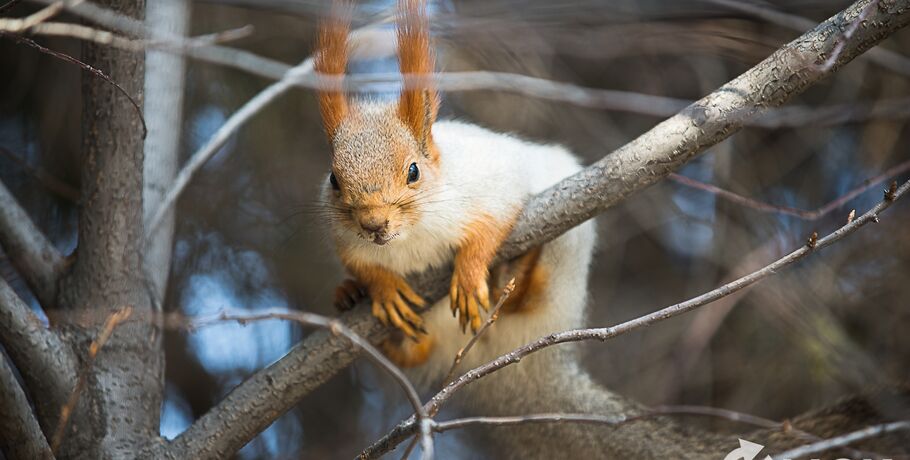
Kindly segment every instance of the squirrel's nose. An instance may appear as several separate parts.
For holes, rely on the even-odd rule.
[[[387,220],[373,217],[362,219],[360,222],[361,227],[366,231],[372,233],[379,232],[386,228],[388,222]]]

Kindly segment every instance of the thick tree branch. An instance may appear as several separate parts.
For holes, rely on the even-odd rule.
[[[63,257],[36,226],[4,184],[0,181],[0,245],[29,287],[45,308],[55,305],[58,282],[65,266]]]
[[[910,22],[910,0],[900,0],[881,4],[872,11],[863,26],[842,45],[836,65],[824,71],[818,67],[836,47],[841,35],[870,1],[862,0],[782,48],[744,74],[577,174],[564,180],[531,200],[522,214],[512,235],[500,251],[499,260],[513,258],[530,248],[548,241],[631,195],[655,183],[711,146],[731,135],[766,108],[780,105]],[[249,441],[258,431],[252,427],[265,427],[294,405],[311,390],[351,363],[357,354],[346,342],[322,333],[311,334],[282,358],[236,387],[228,396],[160,453],[169,458],[218,458]],[[376,342],[386,337],[387,331],[361,306],[341,319],[351,330]],[[438,299],[446,294],[449,272],[441,271],[422,275],[411,282],[425,298]]]
[[[53,455],[48,444],[47,440],[34,415],[25,394],[19,384],[12,369],[0,353],[0,407],[4,408],[3,415],[0,419],[0,450],[7,459],[52,459]]]
[[[46,432],[54,426],[60,409],[64,404],[76,378],[77,359],[67,345],[52,331],[47,329],[3,279],[0,279],[0,342],[21,374],[27,389],[32,396]]]

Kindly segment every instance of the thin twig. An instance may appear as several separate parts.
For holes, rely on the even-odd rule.
[[[0,30],[12,33],[20,33],[28,31],[31,28],[46,21],[56,15],[64,9],[63,2],[53,3],[30,15],[24,18],[0,18]],[[3,6],[4,11],[15,2],[13,2]]]
[[[100,351],[110,338],[116,327],[128,319],[133,311],[133,306],[126,306],[115,311],[108,316],[100,332],[91,343],[82,368],[79,373],[78,379],[65,405],[61,408],[60,417],[51,442],[51,450],[56,455],[64,437],[70,417],[75,409],[97,356]]]
[[[49,49],[28,38],[0,31],[0,36],[6,36],[21,44],[30,46],[45,54],[49,55],[64,61],[78,66],[84,70],[114,86],[118,91],[126,97],[135,110],[143,128],[142,137],[144,139],[147,134],[147,127],[139,103],[121,86],[110,77],[102,71],[82,61],[67,54],[57,51]]]
[[[588,107],[660,117],[673,115],[690,104],[688,100],[638,93],[586,87],[531,76],[502,72],[471,71],[439,73],[431,77],[436,88],[443,91],[497,90]],[[189,46],[185,39],[149,30],[141,22],[86,1],[76,5],[67,5],[68,11],[108,27],[149,39],[147,45],[170,52],[183,53],[195,59],[227,66],[269,79],[280,80],[285,79],[293,66],[241,50],[217,46]],[[773,128],[811,124],[829,125],[879,118],[902,118],[910,116],[910,105],[904,100],[841,104],[816,108],[797,106],[768,110],[765,115],[748,121],[747,125]],[[397,90],[402,83],[407,87],[420,87],[429,84],[427,77],[401,75],[396,73],[345,76],[343,86],[349,92],[367,92]],[[312,89],[338,86],[338,78],[313,74],[303,75],[293,84]],[[47,3],[52,0],[38,0]],[[350,38],[356,39],[356,32]],[[389,19],[383,17],[381,23]]]
[[[4,13],[11,8],[17,4],[21,2],[21,0],[10,0],[4,4],[0,7],[0,14]]]
[[[708,0],[712,3],[730,8],[756,17],[771,23],[802,33],[816,26],[816,22],[811,19],[773,9],[754,2],[739,0]],[[882,67],[906,76],[910,76],[910,58],[888,49],[881,47],[876,47],[869,50],[864,57]]]
[[[407,460],[409,457],[411,453],[417,444],[418,438],[417,436],[414,436],[409,443],[406,448],[401,457],[401,460]]]
[[[798,458],[828,450],[847,446],[852,443],[896,431],[910,429],[910,421],[900,421],[872,426],[832,438],[795,448],[773,456],[774,459],[787,459]]]
[[[515,288],[515,278],[512,278],[506,285],[502,291],[501,295],[487,320],[478,331],[478,332],[471,337],[467,344],[458,351],[455,356],[452,364],[448,372],[442,381],[443,385],[449,384],[457,368],[463,358],[485,332],[498,318],[500,310],[508,298]]]
[[[157,41],[153,39],[133,39],[104,30],[81,24],[60,22],[46,22],[31,26],[25,33],[31,35],[64,37],[77,39],[130,51],[143,51],[149,49],[159,49],[177,54],[184,54],[179,51],[233,41],[250,36],[254,30],[253,26],[248,25],[237,28],[189,38],[179,44]],[[0,32],[18,33],[19,26],[10,19],[0,18]]]
[[[304,74],[312,72],[313,66],[313,58],[307,58],[302,63],[288,71],[285,77],[277,82],[270,85],[251,99],[229,117],[227,121],[223,124],[201,148],[195,152],[180,171],[167,193],[162,199],[157,209],[145,226],[146,238],[153,234],[162,221],[164,217],[176,202],[193,177],[211,157],[215,155],[234,133],[250,119],[290,89],[294,87],[293,82],[299,74]]]
[[[874,8],[878,5],[879,0],[872,0],[859,14],[843,34],[838,38],[838,42],[828,58],[822,64],[817,67],[822,71],[827,71],[831,69],[837,61],[844,48],[846,43],[853,35],[860,26],[866,19]]]
[[[32,176],[46,188],[53,193],[73,203],[78,203],[80,198],[80,193],[78,189],[52,175],[42,168],[32,166],[24,159],[20,156],[0,146],[0,155],[7,157],[14,162],[28,174]]]
[[[177,200],[194,176],[211,157],[215,155],[228,140],[237,131],[250,119],[275,100],[294,87],[298,81],[309,75],[313,74],[314,66],[312,57],[307,57],[298,65],[287,70],[278,81],[270,85],[247,102],[229,117],[226,121],[209,139],[200,149],[195,152],[180,171],[151,218],[146,224],[146,238],[153,234],[169,210],[175,205]],[[356,48],[361,45],[357,41],[356,37],[364,37],[364,31],[387,20],[384,18],[375,23],[351,31],[350,48]],[[368,36],[360,40],[369,40]]]
[[[910,180],[898,188],[891,187],[882,201],[864,214],[824,237],[815,240],[813,247],[805,245],[760,269],[699,296],[611,327],[579,329],[550,334],[516,349],[467,372],[447,386],[433,397],[424,407],[431,416],[435,415],[441,407],[452,395],[465,386],[506,366],[517,363],[525,357],[542,349],[559,344],[588,340],[597,340],[604,341],[690,311],[738,291],[776,273],[808,255],[832,244],[871,222],[878,222],[878,216],[910,189]],[[374,458],[392,449],[414,432],[416,428],[413,416],[398,424],[394,429],[361,453],[361,458]]]
[[[829,214],[844,205],[851,200],[881,183],[896,176],[910,171],[910,159],[890,168],[881,174],[863,181],[860,185],[826,204],[814,210],[805,210],[788,206],[776,205],[759,201],[713,185],[675,173],[669,175],[670,179],[680,184],[714,194],[721,198],[731,202],[764,212],[782,214],[808,221],[815,221]]]
[[[252,314],[233,314],[223,313],[211,318],[192,319],[175,316],[170,316],[167,324],[171,326],[189,327],[194,329],[226,321],[234,321],[242,325],[252,322],[277,319],[293,321],[306,326],[312,326],[327,329],[333,334],[345,337],[355,346],[361,349],[366,353],[367,357],[392,377],[404,391],[411,406],[417,413],[421,428],[421,437],[422,459],[429,459],[433,458],[432,421],[424,409],[416,389],[404,373],[367,340],[357,334],[338,320],[320,315],[304,312],[270,311],[266,313]]]

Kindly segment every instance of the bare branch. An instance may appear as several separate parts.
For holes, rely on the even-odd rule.
[[[56,15],[63,10],[63,6],[62,2],[57,2],[51,4],[40,10],[22,19],[14,18],[0,18],[0,30],[12,33],[20,33],[25,32],[34,27],[42,23]],[[4,5],[4,9],[10,5]]]
[[[837,198],[814,210],[806,210],[785,206],[770,204],[746,197],[710,184],[706,183],[675,173],[669,174],[669,179],[683,185],[708,192],[728,201],[763,212],[782,214],[809,221],[814,221],[824,217],[866,191],[889,179],[904,173],[910,171],[910,159],[892,167],[881,174],[863,181],[860,185]]]
[[[7,157],[14,162],[28,174],[32,176],[51,192],[73,203],[78,203],[80,198],[80,193],[78,189],[52,175],[45,170],[39,167],[33,167],[24,159],[20,156],[0,146],[0,155]]]
[[[701,416],[721,418],[734,422],[747,424],[770,429],[780,429],[784,424],[749,414],[726,409],[703,406],[681,405],[669,405],[655,407],[633,416],[607,416],[596,414],[548,413],[513,416],[487,417],[488,416],[467,417],[435,423],[432,429],[436,432],[441,432],[473,426],[481,425],[515,425],[529,423],[580,423],[618,425],[645,419],[663,416]],[[816,440],[819,438],[806,433],[801,433],[809,439]]]
[[[175,203],[194,175],[230,138],[239,128],[273,101],[284,94],[288,90],[294,87],[293,81],[301,74],[311,73],[313,69],[313,58],[308,58],[300,64],[289,70],[285,76],[277,82],[270,85],[251,99],[229,117],[228,119],[197,152],[193,154],[174,180],[172,185],[160,202],[157,209],[146,225],[146,237],[152,235],[170,209]]]
[[[46,309],[55,305],[58,281],[65,268],[65,262],[63,257],[36,226],[4,184],[0,181],[0,245],[20,274]]]
[[[851,432],[844,435],[820,441],[789,450],[773,456],[774,459],[788,459],[797,458],[826,451],[832,449],[843,447],[855,442],[900,430],[906,430],[910,429],[910,421],[899,421],[890,423],[872,426],[864,429]]]
[[[4,357],[0,353],[0,407],[4,407],[4,413],[0,420],[0,451],[7,459],[54,459],[53,455],[45,437],[33,413],[27,398],[15,376],[13,369],[9,366]]]
[[[122,86],[101,70],[67,54],[47,48],[28,38],[11,34],[0,30],[0,36],[6,36],[21,44],[24,44],[36,49],[40,52],[54,57],[68,63],[76,65],[82,69],[112,85],[125,97],[133,107],[140,121],[142,128],[142,137],[144,138],[147,133],[147,127],[140,106],[136,99],[125,90]]]
[[[514,232],[500,251],[499,260],[507,260],[551,239],[665,177],[712,145],[730,136],[766,108],[780,105],[910,22],[910,0],[899,0],[880,5],[869,16],[866,27],[862,27],[845,44],[837,65],[826,73],[818,70],[814,63],[822,61],[833,48],[839,31],[851,23],[869,0],[862,0],[782,48],[742,75],[581,172],[563,181],[531,199],[517,222]],[[216,435],[234,445],[241,445],[341,369],[350,364],[356,355],[345,342],[326,334],[314,333],[297,345],[284,357],[241,383],[220,403],[169,445],[164,454],[168,457],[220,458],[224,451],[206,441]],[[363,301],[357,309],[342,316],[343,323],[356,333],[375,343],[385,338],[387,333],[370,314]],[[425,299],[438,299],[446,294],[450,272],[444,269],[427,273],[409,281]],[[245,413],[242,422],[229,414]],[[277,381],[284,391],[276,393],[274,389]]]
[[[178,175],[146,225],[146,237],[152,235],[192,179],[195,174],[230,138],[237,131],[250,119],[276,99],[284,94],[290,89],[295,87],[298,81],[308,75],[312,75],[314,70],[313,57],[308,57],[295,67],[289,68],[276,83],[271,84],[247,102],[239,109],[231,115],[228,119],[197,152],[196,151],[180,171]],[[356,48],[363,45],[370,38],[363,33],[386,19],[382,19],[378,22],[355,30],[351,34],[351,42],[349,46]]]
[[[433,76],[433,84],[441,91],[497,90],[587,107],[661,117],[672,116],[690,104],[688,100],[632,92],[582,87],[577,85],[524,75],[502,72],[471,71],[441,73]],[[121,15],[88,2],[68,5],[68,11],[109,27],[142,37],[148,37],[147,41],[124,42],[105,37],[102,42],[130,49],[143,45],[189,56],[199,60],[227,66],[273,80],[286,79],[293,66],[233,48],[195,45],[180,37],[150,30],[131,18]],[[744,120],[746,125],[770,128],[810,125],[832,125],[881,118],[905,118],[910,116],[910,102],[905,98],[865,103],[836,104],[822,107],[795,106],[769,111],[761,116]],[[362,92],[397,90],[403,82],[407,87],[427,85],[423,77],[403,77],[397,73],[344,76],[342,85],[347,91]],[[294,85],[314,89],[339,85],[339,78],[301,72]],[[95,39],[85,31],[72,34],[78,38]],[[46,31],[39,26],[30,32],[39,33]],[[389,18],[381,17],[377,22],[386,22]],[[393,47],[383,52],[395,52]],[[47,3],[53,0],[37,0]]]
[[[765,278],[777,273],[782,269],[807,256],[842,239],[870,222],[878,222],[878,215],[891,206],[895,199],[910,191],[910,180],[895,191],[893,200],[887,197],[877,205],[858,218],[846,224],[823,238],[810,238],[810,243],[765,266],[760,269],[699,296],[611,327],[580,329],[554,333],[527,344],[467,372],[438,393],[425,405],[425,409],[431,416],[436,414],[443,404],[456,392],[465,386],[504,367],[517,363],[527,356],[538,351],[558,344],[589,340],[597,340],[604,341],[629,332],[690,311],[736,292]],[[361,458],[374,458],[394,448],[415,430],[413,417],[402,422],[388,434],[361,453]]]
[[[56,418],[56,413],[66,400],[76,376],[76,357],[56,333],[47,329],[3,279],[0,277],[0,343],[6,351],[21,374],[28,390],[32,394],[44,429],[49,428],[43,421]]]
[[[251,25],[186,39],[174,34],[175,40],[133,39],[108,31],[81,24],[60,22],[44,22],[27,24],[27,28],[23,24],[29,19],[0,18],[0,31],[15,34],[22,34],[65,37],[88,41],[103,45],[107,45],[130,51],[144,51],[148,48],[156,48],[165,49],[177,54],[184,54],[187,49],[229,42],[250,36],[254,30]],[[55,3],[48,7],[60,6],[62,9],[63,4]]]
[[[434,423],[424,409],[416,389],[402,371],[367,340],[350,329],[339,320],[311,313],[281,310],[254,314],[232,314],[224,313],[208,318],[188,318],[181,315],[168,314],[164,322],[165,326],[171,328],[187,328],[192,330],[226,321],[234,321],[244,325],[252,322],[277,319],[282,320],[293,321],[305,326],[313,326],[327,330],[334,336],[344,337],[354,349],[362,349],[370,360],[391,376],[402,389],[420,421],[423,458],[433,458],[433,446],[431,433]],[[189,448],[194,450],[211,448],[229,454],[237,450],[245,443],[223,438],[189,440],[196,436],[190,434],[188,438],[180,437]],[[184,454],[170,449],[167,454],[182,458]],[[209,443],[213,446],[193,445]],[[195,458],[195,454],[189,457]]]
[[[765,7],[755,3],[738,0],[708,0],[712,3],[730,8],[751,15],[769,22],[801,33],[814,27],[815,23],[813,20],[796,15],[775,10],[769,7]],[[866,52],[864,57],[880,66],[905,76],[910,76],[910,58],[882,47],[876,47]]]

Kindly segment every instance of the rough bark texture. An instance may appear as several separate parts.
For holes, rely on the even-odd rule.
[[[31,410],[28,400],[18,382],[12,369],[0,354],[0,405],[3,415],[0,419],[0,451],[6,459],[45,459],[53,457],[47,441]]]
[[[871,0],[861,0],[784,47],[745,73],[591,166],[532,199],[521,216],[512,235],[499,254],[499,260],[512,258],[532,247],[548,241],[636,192],[653,184],[713,145],[730,136],[765,108],[780,105],[910,22],[910,0],[879,1],[852,36],[846,40],[843,35]],[[253,434],[279,417],[310,391],[351,363],[357,354],[346,349],[348,344],[315,333],[296,346],[283,358],[238,386],[226,399],[199,420],[165,450],[170,458],[219,458],[249,441]],[[357,333],[368,336],[375,343],[385,338],[386,331],[371,317],[364,301],[355,311],[343,317],[345,324]],[[445,294],[450,272],[440,271],[425,274],[412,283],[425,298],[437,299]],[[629,444],[613,447],[622,453],[647,444],[656,452],[660,443],[653,438],[635,439],[625,436],[616,436],[602,442]],[[839,53],[835,66],[825,69],[819,67],[833,53]],[[595,406],[586,406],[585,412],[611,409],[613,405]],[[281,395],[281,401],[264,398],[264,394]],[[307,368],[299,365],[305,361],[311,363]],[[606,401],[616,401],[606,393]],[[286,393],[275,388],[289,388]],[[837,52],[839,42],[845,43]]]
[[[67,340],[83,359],[101,324],[110,313],[123,306],[133,306],[139,315],[151,308],[141,271],[143,154],[142,129],[134,109],[111,85],[98,78],[83,77],[83,153],[81,181],[83,203],[79,218],[79,242],[72,272],[62,281],[59,302]],[[63,444],[63,458],[127,458],[158,437],[160,407],[163,390],[163,358],[158,331],[148,322],[136,321],[119,326],[90,367],[87,381]],[[130,94],[142,95],[143,56],[87,43],[83,49],[83,59],[91,65],[104,70]],[[144,10],[143,0],[110,0],[106,5],[127,15],[141,18]]]
[[[3,279],[0,279],[0,343],[20,373],[35,406],[45,432],[52,433],[55,428],[60,409],[65,404],[76,378],[76,356],[69,347],[53,332],[47,329]]]
[[[183,56],[157,51],[148,51],[146,55],[145,94],[145,116],[149,131],[145,144],[143,206],[144,222],[148,222],[173,182],[177,170],[183,117],[184,82],[186,64]],[[144,266],[157,302],[164,298],[170,269],[174,228],[174,214],[172,210],[165,216],[161,225],[150,234],[146,242]],[[179,36],[185,36],[190,16],[187,0],[159,0],[147,4],[146,15],[147,26],[155,30]]]
[[[57,289],[57,283],[64,266],[63,258],[38,229],[27,214],[20,206],[4,184],[0,183],[0,238],[3,242],[3,250],[39,300],[46,305],[53,305]]]

